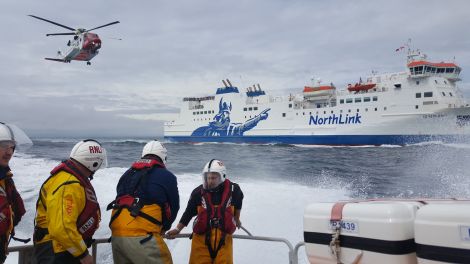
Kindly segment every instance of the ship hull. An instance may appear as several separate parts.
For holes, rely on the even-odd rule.
[[[196,143],[205,142],[232,143],[265,144],[289,144],[322,145],[342,146],[347,145],[353,146],[368,145],[400,145],[413,144],[425,142],[463,143],[470,143],[470,135],[320,135],[314,136],[310,135],[306,136],[299,135],[291,136],[280,136],[232,136],[222,137],[200,136],[165,136],[165,139],[174,142]]]

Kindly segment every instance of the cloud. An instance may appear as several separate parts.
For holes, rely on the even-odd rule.
[[[0,23],[9,26],[2,33],[0,55],[0,92],[2,99],[0,119],[23,126],[26,132],[39,135],[50,133],[59,136],[96,134],[153,135],[162,131],[162,119],[171,113],[178,113],[182,96],[206,96],[222,85],[220,80],[230,78],[233,84],[242,88],[258,83],[269,93],[289,89],[300,91],[314,77],[341,87],[377,69],[380,73],[405,70],[405,55],[396,53],[395,49],[411,38],[414,46],[423,49],[433,61],[449,60],[454,57],[463,69],[461,88],[467,95],[469,90],[470,36],[464,33],[470,22],[470,2],[463,0],[446,2],[444,9],[441,1],[306,1],[297,0],[227,1],[141,1],[137,4],[124,1],[98,1],[84,0],[69,13],[71,3],[47,0],[39,2],[5,0],[0,5]],[[63,28],[31,18],[27,14],[33,14],[73,27],[91,28],[117,20],[122,23],[95,31],[104,41],[99,55],[91,61],[91,67],[76,61],[69,64],[58,63],[42,60],[66,47],[67,36],[45,37],[46,33],[63,32]]]

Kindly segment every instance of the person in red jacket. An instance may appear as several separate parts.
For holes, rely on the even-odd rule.
[[[16,141],[12,129],[7,125],[0,122],[0,217],[0,263],[4,263],[6,257],[9,240],[14,234],[14,227],[18,224],[25,212],[24,203],[15,186],[13,179],[13,175],[10,169],[9,164],[16,147]]]
[[[188,225],[193,216],[198,216],[194,221],[192,238],[191,251],[189,263],[192,264],[200,263],[215,264],[229,264],[233,263],[233,256],[232,235],[237,227],[241,228],[240,215],[244,195],[239,185],[227,179],[226,174],[226,168],[222,161],[213,159],[204,166],[203,173],[203,183],[193,190],[184,213],[179,222],[176,228],[167,232],[167,238],[174,238],[184,227]]]

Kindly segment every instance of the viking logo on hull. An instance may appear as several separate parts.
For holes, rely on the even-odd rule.
[[[269,115],[268,112],[271,108],[268,108],[262,111],[257,115],[243,123],[235,123],[230,120],[230,115],[232,108],[231,102],[224,102],[222,97],[219,103],[219,112],[214,116],[212,121],[206,126],[199,127],[192,132],[191,136],[243,136],[244,132],[248,131],[257,126],[260,121],[267,119]]]
[[[358,124],[362,123],[361,118],[362,116],[357,113],[356,114],[355,116],[350,116],[347,113],[344,117],[342,113],[338,116],[334,114],[327,117],[319,117],[317,114],[314,118],[314,116],[310,116],[309,123],[309,125],[320,125],[341,124]]]

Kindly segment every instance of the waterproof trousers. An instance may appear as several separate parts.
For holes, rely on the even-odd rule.
[[[173,264],[171,254],[167,246],[160,234],[153,234],[151,239],[146,241],[147,236],[125,237],[117,236],[113,236],[111,241],[112,245],[113,259],[115,264],[148,264],[152,263],[159,264]]]
[[[188,264],[233,264],[233,240],[232,235],[227,234],[225,237],[225,241],[215,257],[213,262],[207,245],[206,244],[206,235],[201,235],[193,233],[192,239],[190,259]],[[218,244],[223,233],[218,229],[213,229],[211,233],[211,238],[210,240],[213,248],[215,248]]]
[[[38,264],[80,264],[80,259],[73,257],[73,255],[66,251],[58,253],[54,253],[52,243],[52,241],[36,244],[34,246],[34,258],[33,263]]]

